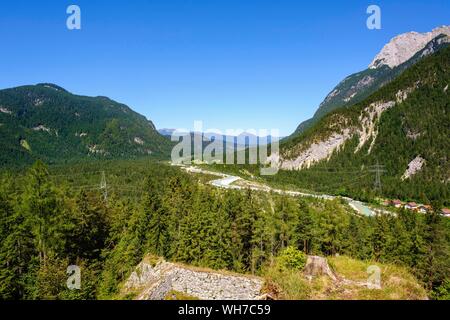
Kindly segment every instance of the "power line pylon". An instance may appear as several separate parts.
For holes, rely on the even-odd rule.
[[[105,202],[107,201],[108,193],[107,189],[107,185],[105,173],[106,172],[102,171],[102,176],[100,186],[100,190],[103,190],[103,194]]]
[[[378,161],[376,165],[370,166],[370,168],[369,172],[374,172],[375,174],[375,179],[374,186],[375,190],[381,193],[382,189],[381,176],[382,173],[386,172],[385,167],[384,165],[380,165]]]

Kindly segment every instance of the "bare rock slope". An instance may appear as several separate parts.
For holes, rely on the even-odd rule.
[[[450,37],[450,26],[443,26],[434,29],[430,32],[423,33],[413,32],[404,33],[395,37],[387,44],[383,48],[379,54],[377,55],[369,66],[369,68],[374,69],[381,67],[381,66],[386,65],[393,68],[405,62],[414,56],[418,52],[423,49],[429,42],[440,34],[444,34]]]
[[[254,300],[261,299],[261,292],[264,283],[263,279],[256,277],[246,276],[195,268],[168,262],[161,259],[153,264],[144,259],[136,268],[124,285],[123,293],[136,293],[136,300],[161,300],[165,298],[170,291],[174,291],[203,300]]]

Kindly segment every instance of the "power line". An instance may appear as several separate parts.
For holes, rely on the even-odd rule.
[[[103,194],[105,202],[107,202],[108,195],[107,186],[106,178],[105,173],[106,172],[102,171],[102,176],[100,186],[100,190],[103,190]]]
[[[328,190],[331,188],[333,188],[341,186],[346,187],[354,185],[358,183],[369,174],[367,173],[360,176],[353,178],[349,180],[337,182],[329,184],[324,185],[323,187],[315,188],[315,190],[322,191]]]
[[[89,171],[87,172],[74,173],[58,174],[49,174],[48,176],[53,178],[54,177],[67,177],[80,176],[84,176],[101,173],[104,171]]]
[[[382,189],[381,176],[382,173],[386,172],[385,167],[384,165],[380,165],[378,161],[377,160],[377,164],[369,167],[372,168],[368,171],[376,173],[375,174],[375,179],[374,186],[375,190],[381,193]]]

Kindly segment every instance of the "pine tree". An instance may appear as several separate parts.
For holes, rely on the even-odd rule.
[[[445,227],[443,219],[446,219],[435,213],[431,213],[426,216],[427,231],[426,229],[425,237],[427,248],[427,255],[425,261],[425,269],[420,271],[422,272],[421,277],[427,288],[430,289],[438,287],[443,283],[450,273],[450,247],[448,242],[449,234],[448,236],[449,231]]]
[[[25,217],[20,210],[15,210],[16,204],[16,199],[12,197],[13,191],[10,184],[5,184],[0,180],[0,298],[5,299],[22,299],[26,297],[27,286],[26,279],[30,271],[30,267],[32,258],[35,253],[34,249],[33,240],[30,235],[31,231],[25,220]]]
[[[262,203],[261,202],[261,207],[258,211],[254,223],[254,227],[252,243],[253,244],[252,259],[252,273],[254,273],[261,268],[266,261],[271,258],[271,242],[274,236],[273,219],[272,212],[270,206],[267,206],[268,198]]]
[[[64,224],[61,199],[61,194],[58,194],[56,189],[49,179],[49,175],[47,169],[43,163],[38,160],[30,170],[27,177],[28,180],[26,189],[23,196],[23,202],[24,210],[27,215],[27,220],[30,224],[32,233],[36,243],[36,247],[38,251],[40,262],[45,264],[49,254],[54,253],[56,254],[61,252],[64,246]]]
[[[252,259],[254,247],[252,242],[254,231],[254,223],[256,219],[257,211],[255,200],[252,193],[250,189],[248,189],[243,199],[242,198],[243,204],[242,211],[241,211],[237,220],[239,231],[240,242],[242,247],[243,254],[241,258],[244,270],[248,271],[252,269]]]
[[[232,253],[230,249],[231,243],[230,221],[226,217],[223,207],[222,198],[215,194],[211,200],[212,202],[209,213],[206,214],[209,216],[208,222],[211,227],[209,237],[208,239],[203,239],[207,242],[206,247],[206,251],[203,256],[205,261],[211,268],[218,269],[230,269],[233,267],[232,258]]]
[[[167,224],[169,216],[163,206],[160,191],[154,178],[149,177],[146,188],[146,193],[144,201],[144,213],[146,217],[143,221],[148,221],[147,238],[147,247],[149,251],[157,255],[164,256],[168,253],[168,248],[170,247],[168,233],[168,226]]]
[[[294,236],[294,232],[296,224],[298,217],[298,208],[297,204],[293,199],[286,195],[281,196],[276,198],[275,207],[275,214],[278,223],[276,224],[277,230],[278,250],[283,249],[291,244]]]
[[[102,249],[105,245],[108,233],[108,223],[106,217],[106,207],[104,202],[100,197],[88,194],[84,191],[79,194],[75,200],[75,207],[70,217],[72,223],[70,228],[67,232],[66,250],[68,255],[73,261],[79,258],[83,258],[90,259],[99,258]]]
[[[243,209],[242,196],[239,192],[232,191],[228,191],[225,195],[225,202],[224,207],[227,219],[230,221],[230,226],[231,242],[230,249],[232,257],[232,261],[233,265],[232,269],[236,271],[244,271],[245,267],[243,263],[243,257],[244,253],[242,249],[243,247],[242,241],[240,233],[240,228],[239,221]]]
[[[312,246],[312,242],[314,238],[314,221],[312,215],[308,206],[305,200],[301,199],[299,201],[299,212],[296,225],[294,236],[294,241],[297,248],[307,254],[311,253]]]

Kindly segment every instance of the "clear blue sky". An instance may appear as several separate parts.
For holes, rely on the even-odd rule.
[[[103,95],[124,103],[153,120],[158,128],[192,128],[194,120],[203,120],[206,128],[233,128],[279,128],[284,136],[291,133],[301,121],[311,116],[325,96],[338,82],[351,73],[365,69],[377,52],[395,35],[412,30],[424,32],[441,25],[450,23],[450,0],[331,1],[266,0],[102,0],[65,0],[43,1],[15,0],[0,2],[0,37],[2,45],[0,52],[0,88],[43,82],[55,83],[74,93],[94,96]],[[71,4],[80,5],[82,12],[82,31],[69,31],[66,27],[66,8]],[[366,28],[366,8],[371,4],[378,4],[382,10],[382,30],[372,31]]]

